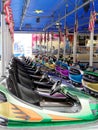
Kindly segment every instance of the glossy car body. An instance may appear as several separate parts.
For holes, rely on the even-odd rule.
[[[66,102],[64,105],[64,102],[62,103],[58,106],[56,102],[54,106],[53,107],[53,102],[47,103],[43,101],[43,102],[40,102],[40,106],[30,104],[16,97],[9,92],[5,86],[0,85],[0,125],[11,127],[23,127],[27,126],[29,127],[50,125],[54,123],[59,123],[59,125],[63,123],[75,122],[75,121],[79,122],[84,120],[85,121],[94,120],[98,118],[98,103],[96,99],[77,90],[69,87],[67,86],[61,86],[60,92],[64,94],[65,96],[66,94],[68,95],[72,98],[73,102],[73,105],[71,106],[67,106],[68,102],[64,101]],[[44,103],[44,106],[43,104]]]

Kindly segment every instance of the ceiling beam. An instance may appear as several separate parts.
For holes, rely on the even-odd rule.
[[[31,0],[27,0],[27,2],[25,2],[23,10],[23,13],[21,19],[20,26],[20,30],[21,30],[25,16],[28,8]]]
[[[50,18],[54,16],[49,15],[51,16],[47,16],[41,15],[42,16],[38,15],[40,16],[36,15],[25,15],[25,17],[29,17],[34,18],[32,17],[37,18],[37,17],[44,18]]]
[[[44,28],[44,30],[46,30],[57,23],[57,22],[61,22],[60,21],[74,13],[85,6],[92,1],[95,1],[93,0],[88,0],[88,1],[74,9],[74,10],[65,15],[52,23]]]

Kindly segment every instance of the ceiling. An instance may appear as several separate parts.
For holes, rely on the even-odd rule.
[[[77,5],[77,9],[78,27],[79,25],[78,31],[81,33],[87,33],[89,32],[88,29],[89,20],[91,8],[92,7],[91,2],[88,1],[90,0],[11,0],[11,5],[10,5],[12,9],[14,21],[14,31],[18,32],[35,32],[52,31],[57,32],[58,30],[57,23],[60,23],[60,25],[63,32],[64,30],[65,23],[70,32],[73,32],[74,28],[75,18],[75,10]],[[95,4],[95,9],[97,13],[98,11],[98,0],[94,0]],[[98,31],[98,19],[96,22],[95,29],[95,33],[97,33]],[[65,16],[68,16],[66,18],[66,23],[65,20]],[[85,4],[85,5],[83,8],[82,5]],[[66,15],[65,14],[66,11]],[[79,8],[81,9],[78,9]]]

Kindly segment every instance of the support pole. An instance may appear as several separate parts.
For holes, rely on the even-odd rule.
[[[60,41],[61,43],[60,38],[60,28],[59,26],[59,31],[58,44],[58,52],[57,61],[59,59],[60,53]]]
[[[12,55],[12,42],[10,32],[8,32],[8,37],[9,41],[8,39],[9,43],[8,55],[9,54],[8,62],[10,62]]]
[[[75,19],[74,32],[74,38],[73,51],[73,63],[76,63],[76,58],[78,57],[76,57],[77,43],[77,37],[78,25],[77,12],[76,10],[75,15]],[[75,0],[75,9],[77,9],[77,0]]]
[[[54,52],[53,47],[53,42],[54,36],[54,32],[51,32],[51,49],[50,47],[51,52],[50,50],[52,56],[53,50]]]
[[[44,51],[46,54],[46,31],[44,34],[44,43],[45,51]]]
[[[8,32],[8,42],[9,46],[8,51],[8,61],[9,63],[10,55],[10,38],[9,29]]]
[[[10,44],[11,48],[11,50],[10,61],[13,55],[13,47],[14,43],[12,42],[14,42],[12,38],[11,39],[11,46]]]
[[[93,66],[93,43],[94,33],[94,29],[93,29],[90,34],[90,58],[89,65],[92,66]]]
[[[67,24],[66,21],[67,17],[66,16],[65,19],[64,24],[65,22],[64,29],[64,48],[63,57],[65,61],[66,49],[66,34],[67,36],[66,32],[67,32],[66,28],[67,30],[66,25]],[[67,13],[67,11],[68,5],[66,5],[65,12],[65,17]]]
[[[63,57],[65,61],[66,49],[66,34],[64,32],[64,48]]]
[[[44,36],[44,48],[46,49],[45,47],[46,45],[45,44],[47,44],[45,43],[45,36]],[[44,34],[45,35],[45,34]]]
[[[48,40],[46,40],[47,42],[47,57],[48,55]]]
[[[39,43],[40,45],[40,51],[42,54],[42,34],[39,35],[40,39]]]
[[[4,53],[5,57],[4,55],[5,59],[5,69],[6,71],[7,63],[7,25],[5,21],[5,32],[4,45],[4,51],[5,55]]]
[[[50,51],[52,55],[52,41],[53,37],[51,33],[51,44]]]
[[[46,41],[47,43],[47,57],[48,55],[48,48],[49,36],[49,32],[48,32]]]
[[[9,47],[8,34],[9,30],[8,32],[8,25],[6,25],[7,26],[7,30],[6,34],[7,32],[6,36],[7,40],[6,45],[6,58],[7,64],[6,62],[6,67],[8,67],[9,59],[8,58],[9,56],[8,51]]]
[[[76,63],[76,52],[77,40],[77,32],[74,32],[74,39],[73,52],[73,63]]]
[[[1,15],[1,37],[2,51],[1,58],[1,62],[2,66],[1,64],[2,68],[1,75],[3,77],[5,77],[5,49],[4,51],[5,47],[5,17],[3,12]]]
[[[36,35],[36,50],[37,48],[37,33]]]
[[[9,53],[8,61],[10,58],[10,33],[8,33],[9,43],[8,55]]]

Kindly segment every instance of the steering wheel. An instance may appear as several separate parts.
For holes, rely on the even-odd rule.
[[[49,80],[48,74],[46,73],[44,73],[41,78],[40,81],[40,82],[44,80],[45,79]]]
[[[62,81],[57,81],[53,86],[50,91],[50,95],[52,95],[57,92],[61,89],[61,85]]]

